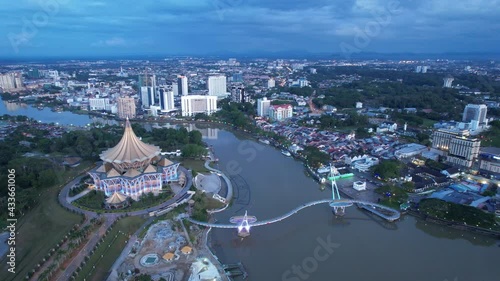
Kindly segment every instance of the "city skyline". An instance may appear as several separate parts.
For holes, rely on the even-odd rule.
[[[139,6],[127,1],[116,3],[93,1],[82,3],[66,0],[47,0],[18,2],[0,8],[4,15],[0,31],[5,36],[0,45],[1,54],[7,58],[81,56],[95,57],[116,56],[136,56],[236,54],[242,55],[283,53],[324,54],[339,54],[348,57],[363,53],[497,53],[496,47],[500,42],[498,35],[499,25],[495,20],[500,6],[500,1],[418,1],[404,0],[388,2],[379,0],[321,1],[308,2],[300,1],[223,0],[144,2]]]

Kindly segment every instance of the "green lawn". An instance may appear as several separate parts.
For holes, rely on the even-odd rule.
[[[50,249],[56,245],[73,226],[81,221],[81,216],[67,211],[58,204],[57,200],[57,196],[61,187],[55,186],[42,191],[40,197],[40,203],[19,220],[17,225],[16,250],[16,274],[9,273],[4,259],[2,259],[0,270],[0,280],[24,280],[26,274],[32,270],[47,254]],[[90,166],[90,163],[82,163],[79,167],[66,171],[62,177],[65,180],[73,178],[86,168]]]
[[[205,162],[204,160],[184,159],[181,161],[181,165],[188,169],[190,169],[199,173],[207,173],[211,172],[209,170],[205,168],[204,164]]]
[[[138,217],[127,217],[118,221],[110,232],[106,237],[103,243],[101,243],[94,253],[87,262],[87,263],[79,273],[76,280],[94,280],[98,281],[105,280],[109,270],[124,248],[129,238],[145,221],[145,219]]]

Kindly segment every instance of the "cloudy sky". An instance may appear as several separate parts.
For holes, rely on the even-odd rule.
[[[87,0],[18,0],[0,6],[0,35],[6,40],[0,40],[0,57],[57,56],[158,55],[184,55],[223,54],[228,52],[244,54],[281,52],[336,53],[377,52],[389,53],[498,52],[500,44],[500,0],[258,0]]]

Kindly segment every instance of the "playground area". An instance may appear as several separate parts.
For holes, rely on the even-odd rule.
[[[118,275],[125,279],[129,276],[129,280],[133,280],[133,273],[138,271],[142,274],[146,274],[151,275],[155,281],[163,278],[167,280],[182,280],[189,275],[189,269],[191,265],[196,258],[196,250],[191,247],[183,230],[179,223],[170,221],[163,221],[151,226],[142,240],[137,240],[126,259],[120,266],[118,270]]]

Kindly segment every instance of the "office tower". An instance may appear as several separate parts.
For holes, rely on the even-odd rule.
[[[181,106],[182,116],[193,116],[199,113],[203,113],[209,115],[217,111],[217,96],[192,95],[188,96],[181,96]]]
[[[178,76],[177,87],[178,85],[178,95],[182,96],[186,96],[189,94],[188,91],[188,80],[186,76]]]
[[[142,106],[144,108],[149,108],[150,106],[155,104],[155,93],[152,86],[144,86],[142,87],[141,88],[141,93],[140,97]]]
[[[161,110],[164,112],[169,112],[175,110],[174,103],[174,95],[173,91],[169,91],[165,89],[160,89],[160,102]]]
[[[208,77],[207,88],[208,86],[208,95],[213,96],[221,97],[225,97],[227,93],[226,80],[226,76],[222,75],[213,75]]]
[[[466,167],[471,168],[474,162],[474,161],[478,156],[480,148],[480,143],[481,143],[478,139],[472,138],[465,138],[453,137],[450,142],[449,154],[447,156],[446,160],[448,163]]]
[[[257,112],[258,116],[263,117],[267,117],[269,114],[269,108],[272,102],[265,97],[261,99],[258,99],[257,104]]]
[[[128,118],[135,118],[136,116],[136,109],[135,102],[134,98],[128,97],[122,97],[117,99],[118,116],[123,119]]]
[[[40,73],[38,69],[32,68],[27,71],[27,75],[28,77],[33,79],[37,79],[41,78],[41,77]]]
[[[274,88],[275,86],[275,80],[272,78],[271,77],[268,81],[268,88]]]
[[[467,130],[457,130],[439,129],[432,134],[432,147],[440,150],[447,151],[448,151],[450,147],[451,139],[456,137],[461,138],[466,138],[470,136],[470,132]]]
[[[239,103],[249,102],[249,98],[245,91],[245,88],[242,86],[233,86],[231,92],[231,101]]]
[[[452,83],[454,80],[454,78],[450,76],[448,76],[443,79],[444,83],[443,87],[446,88],[450,88],[452,87]]]
[[[293,109],[292,105],[288,104],[283,104],[281,105],[271,105],[269,108],[269,118],[274,121],[280,121],[284,120],[293,116]]]
[[[470,122],[477,121],[478,125],[486,124],[487,108],[487,106],[483,104],[468,104],[465,108],[463,113],[463,117],[462,121],[465,122]]]
[[[232,81],[232,82],[236,82],[239,83],[243,82],[243,75],[240,71],[240,73],[237,73],[233,74]]]
[[[172,83],[171,85],[173,93],[174,93],[174,96],[179,96],[179,94],[178,83]]]
[[[467,130],[451,130],[441,129],[434,132],[432,136],[432,147],[446,152],[447,156],[446,161],[451,164],[467,167],[471,167],[474,161],[478,156],[480,145],[480,141],[477,139],[469,137],[471,133]]]

